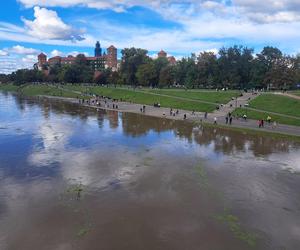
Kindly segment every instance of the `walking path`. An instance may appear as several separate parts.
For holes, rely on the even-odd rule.
[[[295,95],[290,93],[275,92],[273,93],[275,94],[285,96],[300,100],[300,96]]]
[[[180,120],[184,120],[184,115],[186,115],[186,120],[190,121],[203,122],[213,124],[214,122],[214,117],[217,117],[217,123],[223,125],[230,127],[244,128],[271,132],[291,135],[300,136],[300,127],[287,125],[279,124],[275,127],[266,123],[264,128],[258,128],[257,121],[253,120],[234,119],[231,125],[226,125],[225,118],[228,113],[233,111],[237,102],[237,106],[242,105],[242,106],[249,101],[249,98],[256,98],[250,93],[246,93],[236,101],[237,100],[233,100],[219,109],[219,110],[209,114],[206,120],[203,112],[195,112],[194,114],[190,111],[182,110],[178,110],[179,112],[176,116],[170,115],[170,108],[157,107],[146,105],[137,104],[125,102],[114,102],[111,100],[106,100],[106,104],[103,98],[100,102],[100,106],[96,105],[96,102],[93,104],[85,102],[86,103],[81,103],[81,105],[98,109],[110,110],[122,112],[138,113],[144,115],[169,119]],[[49,96],[40,96],[45,97],[50,99],[66,101],[79,104],[79,100],[75,98],[68,98]],[[118,105],[118,109],[113,108],[113,104]],[[145,105],[145,112],[141,112],[141,107],[142,109]],[[234,104],[232,106],[229,104]]]

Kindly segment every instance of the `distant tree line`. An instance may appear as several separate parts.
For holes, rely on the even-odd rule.
[[[132,85],[133,87],[142,86],[157,87],[162,88],[177,85],[183,86],[187,88],[229,88],[234,89],[255,88],[294,89],[300,82],[300,55],[296,56],[284,55],[278,48],[270,47],[266,47],[258,54],[254,55],[254,50],[243,46],[232,46],[234,47],[221,48],[217,54],[210,52],[202,52],[198,55],[194,54],[188,57],[180,59],[174,64],[170,64],[166,58],[161,58],[153,59],[147,55],[148,51],[143,49],[135,48],[126,48],[121,51],[122,55],[119,72],[114,72],[107,68],[101,72],[95,71],[86,63],[85,56],[81,54],[77,56],[74,64],[61,66],[57,65],[49,68],[46,75],[43,71],[35,69],[22,69],[7,75],[0,75],[0,82],[13,82],[17,84],[32,82],[74,83],[117,84]]]

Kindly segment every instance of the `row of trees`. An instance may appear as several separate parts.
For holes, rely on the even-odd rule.
[[[163,87],[175,84],[183,85],[188,88],[218,88],[222,87],[237,88],[266,88],[270,87],[278,89],[284,89],[295,88],[300,81],[300,56],[295,57],[284,55],[279,49],[271,47],[266,47],[258,54],[254,55],[254,50],[241,46],[235,46],[227,48],[221,48],[217,55],[211,52],[203,52],[198,55],[193,54],[189,57],[180,59],[175,65],[170,65],[165,58],[152,59],[147,56],[147,51],[139,49],[126,49],[122,51],[122,65],[120,73],[123,78],[121,81],[131,85],[140,85],[158,87]]]
[[[168,87],[174,85],[182,85],[188,88],[222,88],[226,87],[231,88],[266,88],[270,87],[278,89],[286,89],[295,88],[300,81],[300,56],[295,57],[283,54],[279,49],[272,47],[266,47],[258,54],[254,55],[253,49],[241,46],[235,46],[227,48],[221,48],[217,55],[211,52],[203,52],[198,55],[193,54],[189,57],[178,60],[176,64],[170,64],[166,58],[161,58],[153,59],[147,55],[148,51],[136,48],[130,48],[122,50],[122,57],[119,72],[113,72],[109,69],[102,70],[101,72],[94,72],[87,62],[82,54],[78,55],[74,64],[62,66],[58,65],[49,68],[47,74],[36,69],[32,70],[26,69],[18,70],[9,75],[0,75],[0,82],[7,82],[12,81],[17,84],[21,84],[27,82],[57,82],[80,83],[113,84],[122,84],[136,86]]]

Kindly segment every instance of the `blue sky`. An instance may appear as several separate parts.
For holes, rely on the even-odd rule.
[[[147,49],[150,55],[155,55],[161,48],[178,58],[203,51],[217,51],[220,47],[240,44],[254,48],[257,53],[265,46],[275,46],[281,49],[284,53],[295,54],[300,53],[300,0],[294,0],[155,0],[14,0],[9,0],[0,2],[0,73],[8,73],[18,68],[31,67],[36,60],[36,54],[43,52],[50,56],[83,53],[93,56],[93,46],[98,39],[104,49],[112,44],[119,49],[133,46]]]

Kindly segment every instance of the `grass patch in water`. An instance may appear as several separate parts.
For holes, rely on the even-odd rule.
[[[84,228],[82,228],[77,232],[77,236],[80,237],[82,237],[85,236],[88,232],[89,234],[90,228],[82,227]]]
[[[235,237],[247,243],[249,246],[254,247],[256,246],[257,242],[257,235],[243,230],[240,224],[238,217],[235,216],[229,213],[225,210],[224,214],[216,216],[216,219],[228,225],[228,226],[233,233]]]
[[[143,159],[143,164],[146,166],[150,166],[151,163],[153,159],[152,157],[147,157]]]

